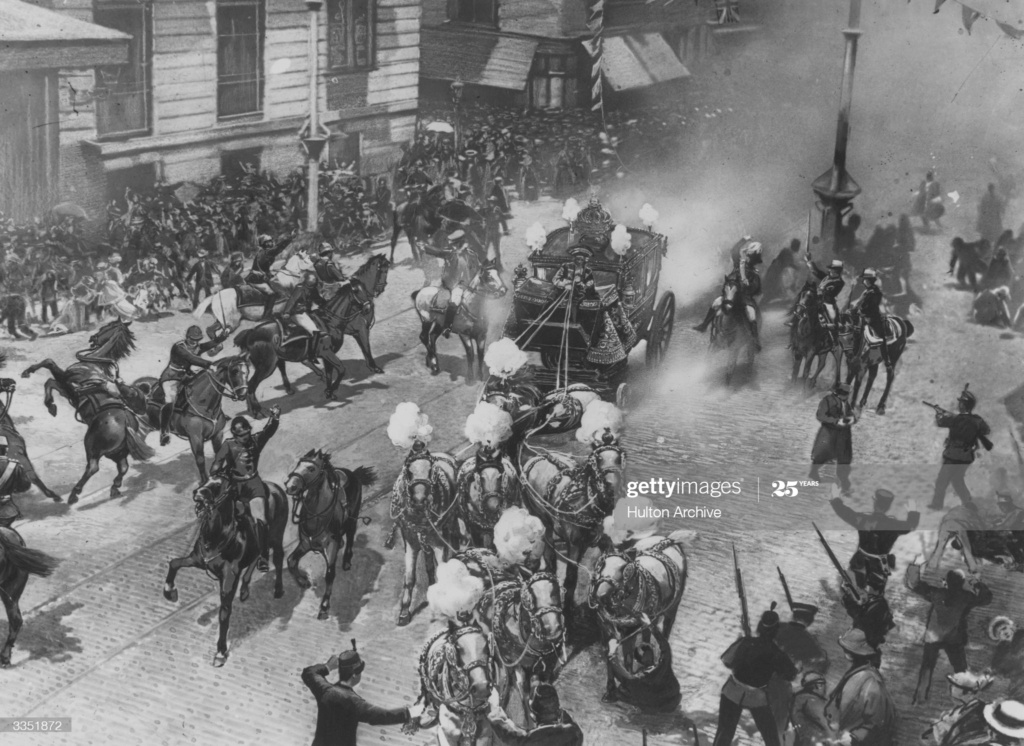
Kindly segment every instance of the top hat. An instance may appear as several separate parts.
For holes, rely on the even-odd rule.
[[[873,656],[878,652],[876,648],[867,642],[865,633],[859,629],[851,628],[838,639],[839,646],[846,651],[854,655],[865,657]]]
[[[805,627],[809,626],[814,620],[818,611],[818,607],[813,605],[800,602],[794,602],[790,604],[793,621],[798,623]]]
[[[991,728],[1001,734],[1016,738],[1024,738],[1024,703],[1012,700],[1005,700],[1000,702],[987,705],[984,709],[984,716],[986,721]]]
[[[876,489],[874,496],[874,501],[876,505],[883,507],[888,507],[894,501],[894,495],[891,491],[884,489]]]

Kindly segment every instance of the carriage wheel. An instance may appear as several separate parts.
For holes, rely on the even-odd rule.
[[[632,397],[630,388],[628,384],[624,382],[619,385],[616,390],[615,403],[618,408],[625,411],[629,406]]]
[[[674,293],[666,292],[662,296],[652,316],[651,327],[647,340],[646,361],[649,366],[654,366],[661,363],[667,351],[673,333],[675,317],[675,302]]]

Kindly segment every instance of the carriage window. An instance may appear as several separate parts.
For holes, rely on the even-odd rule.
[[[536,279],[551,282],[558,269],[551,267],[545,267],[534,265],[534,275]]]

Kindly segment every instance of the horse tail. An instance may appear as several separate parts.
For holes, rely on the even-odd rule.
[[[206,312],[211,306],[215,297],[220,293],[216,294],[212,294],[202,300],[193,312],[193,316],[197,319],[202,319]]]
[[[147,461],[155,455],[155,450],[146,443],[144,436],[134,429],[128,428],[126,434],[126,440],[129,454],[135,461]]]
[[[350,472],[353,479],[360,485],[365,487],[370,486],[376,483],[378,479],[378,474],[374,468],[366,466],[360,466]]]
[[[61,561],[39,550],[28,548],[8,537],[6,532],[0,531],[0,547],[7,562],[15,569],[32,575],[46,577],[50,575]]]

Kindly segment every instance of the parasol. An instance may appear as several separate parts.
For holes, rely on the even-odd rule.
[[[57,204],[53,207],[51,211],[55,216],[78,218],[88,220],[88,215],[82,207],[72,202],[68,201]]]
[[[454,134],[454,129],[452,125],[447,122],[441,121],[435,121],[425,126],[425,131],[435,133],[439,133]]]

